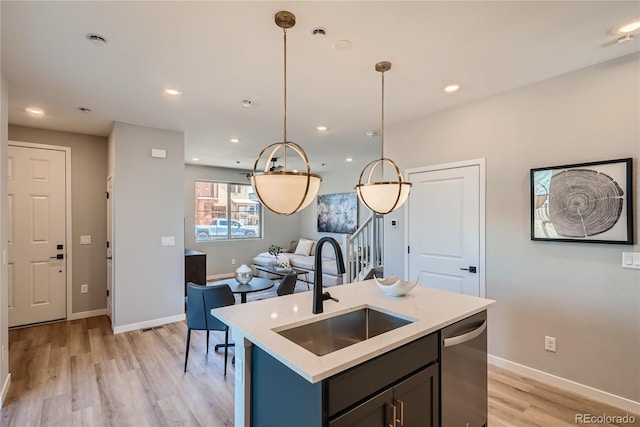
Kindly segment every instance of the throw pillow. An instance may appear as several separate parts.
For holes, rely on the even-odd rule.
[[[297,240],[293,240],[295,241],[291,241],[290,247],[285,251],[288,253],[295,253],[295,252],[298,242]]]
[[[296,255],[301,255],[308,256],[311,250],[311,248],[314,242],[309,240],[300,240],[297,245],[295,252]]]

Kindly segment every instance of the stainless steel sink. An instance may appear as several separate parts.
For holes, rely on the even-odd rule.
[[[356,311],[346,313],[307,324],[276,331],[277,333],[315,354],[321,356],[411,323],[413,322],[369,308],[363,308]]]

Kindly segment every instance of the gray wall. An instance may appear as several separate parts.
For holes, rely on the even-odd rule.
[[[113,290],[114,324],[116,328],[138,323],[184,315],[184,243],[183,224],[184,202],[184,137],[182,133],[149,128],[117,122],[109,138],[109,150],[113,150],[113,163],[108,166],[113,176],[114,242],[114,281]],[[160,159],[151,157],[151,148],[167,150],[167,159]],[[161,236],[173,236],[176,243],[172,246],[161,246]]]
[[[0,359],[0,390],[5,384],[8,377],[8,307],[8,272],[4,254],[8,252],[8,215],[6,203],[0,203],[0,348],[2,352]],[[6,166],[7,162],[8,120],[8,103],[7,84],[2,74],[2,69],[0,63],[0,176],[7,176]],[[7,200],[7,179],[0,179],[0,200]]]
[[[640,154],[640,56],[635,54],[541,82],[462,107],[418,119],[389,129],[389,154],[403,169],[486,157],[486,281],[487,297],[498,301],[490,311],[489,352],[495,356],[640,402],[640,270],[621,269],[621,252],[626,251],[640,252],[640,246],[530,241],[529,168],[630,157],[634,158],[635,235],[640,239],[638,213],[640,208],[637,173]],[[386,226],[386,264],[402,272],[404,250],[396,237],[401,230],[390,231]],[[557,337],[557,353],[544,352],[544,335]]]
[[[292,240],[296,240],[300,237],[300,213],[287,216],[278,215],[266,209],[264,213],[264,238],[231,241],[211,242],[195,242],[194,224],[195,220],[195,189],[194,184],[196,180],[208,180],[243,184],[248,182],[239,170],[222,168],[191,165],[185,165],[184,188],[184,208],[185,248],[205,252],[207,256],[207,275],[212,276],[232,273],[242,264],[251,264],[253,257],[262,252],[267,251],[270,245],[277,244],[286,248]],[[232,265],[231,260],[236,258],[236,264]]]
[[[9,140],[71,147],[72,242],[68,242],[72,247],[72,314],[106,308],[106,248],[106,200],[105,196],[107,173],[107,138],[103,137],[9,125]],[[80,236],[90,235],[93,242],[89,245],[80,245]],[[80,284],[88,284],[88,293],[80,294]]]

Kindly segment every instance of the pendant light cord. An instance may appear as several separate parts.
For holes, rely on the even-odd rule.
[[[283,122],[284,130],[284,142],[286,145],[287,139],[287,29],[283,27],[284,51],[284,124]],[[284,152],[284,169],[286,172],[287,154],[287,150],[285,144]]]
[[[384,71],[382,71],[382,94],[381,99],[382,97],[381,120],[381,160],[384,159],[384,130],[385,128],[384,123],[384,119],[385,113],[384,115],[385,95],[385,86]],[[382,181],[384,181],[384,161],[381,161],[381,169]]]

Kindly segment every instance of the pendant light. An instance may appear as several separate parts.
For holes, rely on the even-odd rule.
[[[365,166],[360,175],[356,190],[361,201],[370,209],[379,214],[387,214],[397,209],[406,201],[412,184],[405,181],[402,173],[399,168],[393,160],[384,157],[384,73],[391,68],[391,62],[383,61],[375,64],[375,70],[382,74],[382,101],[381,158],[371,162]],[[395,180],[385,180],[385,172],[384,174],[385,163],[390,166]],[[362,181],[366,175],[366,182]],[[378,174],[375,173],[379,166]]]
[[[270,144],[262,150],[256,159],[253,170],[249,177],[254,190],[263,205],[273,212],[283,215],[290,215],[303,209],[311,203],[317,195],[322,177],[311,172],[309,160],[305,152],[300,145],[287,140],[287,30],[295,25],[296,16],[292,13],[287,11],[280,11],[275,16],[275,22],[277,26],[283,29],[284,38],[284,141]],[[300,157],[306,167],[306,171],[287,170],[287,157],[289,153]],[[278,159],[283,159],[283,168],[273,167]],[[264,168],[257,168],[264,156]]]

